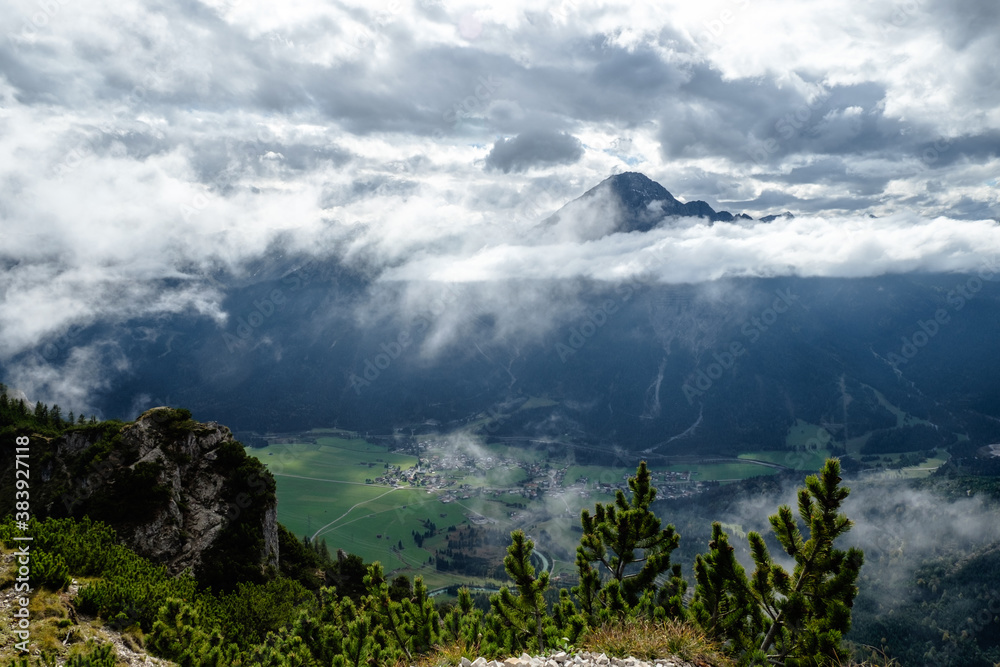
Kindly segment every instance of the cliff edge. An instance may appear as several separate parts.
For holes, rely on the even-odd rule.
[[[33,437],[31,446],[33,511],[36,517],[90,517],[110,524],[125,543],[139,554],[164,564],[172,574],[189,568],[200,581],[218,590],[231,588],[239,581],[261,581],[269,568],[278,568],[279,556],[274,479],[261,463],[248,455],[226,426],[192,420],[189,411],[162,407],[147,410],[132,423],[112,422],[75,426],[57,438]],[[12,465],[3,465],[2,488],[13,485]],[[4,493],[0,505],[14,495]]]

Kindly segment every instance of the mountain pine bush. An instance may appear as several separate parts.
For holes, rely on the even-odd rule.
[[[860,549],[838,550],[833,543],[851,529],[852,522],[839,511],[850,490],[841,485],[839,462],[830,458],[818,476],[812,474],[798,493],[798,513],[808,530],[808,540],[801,532],[790,507],[782,506],[770,519],[772,530],[785,552],[796,563],[791,573],[773,560],[762,536],[754,531],[747,535],[756,568],[749,578],[733,557],[733,550],[719,524],[714,524],[710,552],[695,562],[696,589],[691,608],[693,619],[710,635],[726,641],[750,663],[785,665],[791,667],[838,662],[842,657],[841,640],[850,628],[851,607],[857,594],[856,582],[864,559]]]
[[[831,460],[798,491],[798,523],[790,507],[783,506],[770,518],[771,530],[793,566],[790,571],[773,559],[760,533],[747,534],[754,570],[748,575],[720,523],[713,524],[708,552],[695,557],[693,594],[688,601],[680,567],[669,559],[681,540],[672,524],[665,527],[650,507],[656,496],[645,461],[629,481],[630,497],[620,490],[613,501],[581,514],[583,533],[575,558],[580,578],[576,588],[551,591],[548,572],[537,573],[531,562],[534,544],[522,531],[513,531],[504,564],[513,585],[492,596],[488,613],[476,608],[468,589],[460,589],[457,603],[447,611],[435,606],[420,576],[412,582],[386,579],[381,563],[371,563],[355,577],[341,577],[350,595],[325,585],[314,591],[293,580],[280,577],[265,583],[242,582],[230,593],[214,593],[189,574],[171,578],[164,569],[120,545],[110,527],[88,519],[32,521],[31,528],[41,563],[36,563],[49,586],[60,587],[70,574],[98,578],[81,589],[75,601],[79,611],[94,614],[120,629],[137,625],[150,651],[186,667],[371,667],[416,662],[447,645],[449,654],[498,658],[524,651],[537,652],[604,642],[622,647],[641,635],[654,653],[664,646],[720,646],[739,663],[786,666],[835,664],[845,657],[841,639],[848,630],[863,555],[859,549],[840,550],[835,544],[852,526],[840,509],[850,490],[841,485],[839,462]],[[75,659],[74,667],[105,666],[107,649],[102,648]],[[0,524],[0,540],[11,548],[16,533],[11,518]],[[659,641],[656,628],[669,628],[673,643]],[[341,571],[349,556],[338,554]],[[12,667],[28,667],[23,659]]]
[[[583,536],[577,551],[576,562],[579,574],[579,585],[574,589],[590,627],[595,627],[615,618],[620,620],[641,611],[659,618],[683,616],[682,598],[687,586],[680,574],[680,565],[671,565],[670,556],[679,544],[680,537],[672,524],[661,529],[661,520],[649,509],[657,494],[644,460],[628,483],[633,495],[629,501],[622,490],[617,491],[614,503],[596,504],[594,516],[584,509],[581,518]],[[666,579],[662,585],[657,582]]]

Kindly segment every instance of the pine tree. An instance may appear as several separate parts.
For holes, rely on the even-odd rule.
[[[322,558],[324,564],[329,563],[331,559],[330,552],[325,538],[323,538],[320,543],[320,548],[319,552]]]
[[[553,624],[558,633],[558,637],[574,645],[587,628],[587,618],[580,613],[570,596],[569,590],[562,587],[559,591],[559,599],[552,612]]]
[[[684,591],[679,568],[671,566],[670,555],[678,546],[680,537],[672,524],[661,530],[661,520],[649,509],[656,495],[646,462],[641,461],[635,476],[627,480],[633,495],[629,502],[621,489],[617,491],[614,503],[597,504],[593,516],[585,509],[581,516],[583,534],[577,553],[576,562],[579,574],[579,584],[574,590],[591,625],[595,626],[613,616],[623,617],[641,606],[652,614],[654,606],[669,610],[675,615],[682,613],[681,597]],[[656,590],[656,579],[670,572],[669,582],[664,589]],[[601,573],[611,580],[606,586],[602,581]]]
[[[457,605],[448,612],[442,624],[443,638],[450,641],[461,643],[468,653],[479,653],[482,630],[483,614],[481,610],[475,608],[471,595],[467,587],[461,587],[458,592]]]
[[[160,609],[149,640],[149,645],[157,654],[175,661],[182,667],[220,667],[228,662],[224,659],[222,634],[215,628],[208,634],[202,629],[203,625],[200,613],[193,607],[178,599],[170,598]]]
[[[300,639],[309,650],[314,660],[321,665],[330,665],[334,657],[344,652],[344,632],[349,618],[344,612],[343,607],[353,607],[353,603],[345,597],[343,606],[332,588],[322,588],[319,592],[319,606],[318,615],[314,616],[308,610],[301,610],[298,617],[292,626],[291,634]]]
[[[343,549],[337,549],[337,558],[332,567],[326,573],[330,580],[341,594],[349,597],[356,601],[360,600],[366,592],[365,578],[368,572],[363,560],[359,555],[346,553]]]
[[[410,661],[415,654],[427,651],[438,640],[440,619],[421,577],[415,577],[412,599],[394,600],[390,594],[390,588],[385,579],[381,563],[375,562],[370,565],[364,581],[368,591],[366,601],[376,627],[384,632],[386,639],[379,644],[384,652],[382,657],[396,659],[403,655]]]
[[[809,540],[804,540],[789,507],[783,506],[769,518],[773,531],[787,554],[796,561],[792,575],[772,560],[762,537],[755,532],[748,535],[756,568],[751,578],[751,585],[770,623],[757,650],[768,655],[769,660],[793,667],[817,663],[825,658],[836,661],[842,637],[850,628],[850,610],[857,592],[855,584],[864,560],[862,551],[856,548],[844,551],[833,548],[834,541],[851,529],[852,523],[839,509],[851,490],[841,485],[839,460],[828,458],[819,476],[811,475],[806,479],[806,487],[798,491],[798,513],[809,529]]]
[[[516,598],[508,587],[503,587],[498,594],[491,598],[491,607],[494,614],[501,620],[504,627],[512,648],[526,648],[530,646],[530,640],[534,638],[534,647],[540,651],[546,648],[544,628],[547,615],[547,609],[543,594],[549,584],[549,575],[546,571],[536,578],[535,570],[530,561],[534,546],[533,542],[525,537],[523,531],[518,530],[511,533],[511,543],[504,561],[504,565],[518,592]]]
[[[694,567],[696,586],[690,609],[691,620],[702,628],[709,637],[730,642],[734,652],[742,653],[756,646],[760,629],[763,625],[763,614],[754,595],[743,568],[735,557],[734,548],[728,543],[728,537],[718,522],[713,522],[709,554],[696,556]]]
[[[408,628],[410,635],[410,649],[416,653],[423,653],[429,651],[434,644],[438,641],[440,633],[440,617],[432,599],[428,596],[428,591],[422,577],[418,576],[414,579],[412,599],[404,599],[402,603],[404,612],[408,619]]]
[[[413,587],[409,579],[404,575],[399,575],[393,579],[389,588],[390,597],[395,601],[400,602],[405,599],[410,599],[413,595]]]
[[[344,649],[342,653],[334,656],[331,664],[335,667],[358,667],[369,664],[374,650],[374,638],[372,634],[372,625],[370,617],[365,614],[359,614],[348,622],[346,627],[347,633],[344,639]]]
[[[253,647],[250,652],[245,664],[255,667],[314,667],[316,662],[309,647],[303,638],[283,628],[279,633],[269,632],[264,642]],[[223,667],[232,663],[223,663],[218,666]]]

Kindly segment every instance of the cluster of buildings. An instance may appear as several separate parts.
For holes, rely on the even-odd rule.
[[[458,502],[475,497],[490,497],[512,504],[521,500],[530,501],[544,496],[561,497],[566,493],[570,493],[589,500],[594,493],[614,496],[617,489],[628,490],[627,480],[633,471],[622,471],[619,479],[593,481],[584,476],[571,481],[566,478],[571,466],[567,462],[555,465],[548,461],[525,460],[485,450],[476,452],[474,448],[458,448],[444,440],[426,439],[412,442],[406,453],[419,452],[418,463],[405,470],[390,464],[385,466],[383,475],[374,479],[373,483],[395,486],[417,486],[432,491],[441,491],[440,500],[445,503]],[[652,477],[660,498],[682,498],[695,495],[705,490],[711,483],[694,480],[691,472],[652,470]],[[490,475],[495,471],[509,471],[509,477],[520,479],[508,484],[487,482],[488,477],[501,478],[508,475]]]

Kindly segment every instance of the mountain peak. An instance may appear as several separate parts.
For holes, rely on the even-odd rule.
[[[773,214],[765,216],[759,219],[761,222],[768,223],[780,218],[785,219],[794,219],[795,216],[790,212],[786,211],[780,214]]]
[[[608,177],[576,199],[568,203],[543,222],[550,227],[565,226],[585,239],[595,239],[612,233],[647,232],[671,217],[695,217],[706,218],[712,222],[720,221],[731,222],[735,217],[727,211],[717,212],[704,201],[681,202],[660,184],[640,172],[624,172]]]
[[[606,184],[624,199],[641,199],[647,201],[657,201],[661,200],[676,201],[675,197],[660,184],[639,172],[624,172],[609,177],[596,186],[594,190]]]
[[[621,209],[621,219],[615,230],[620,232],[649,231],[665,216],[664,212],[683,205],[668,191],[661,185],[640,172],[626,172],[610,176],[579,198],[584,200],[594,197],[610,194],[612,199]]]

